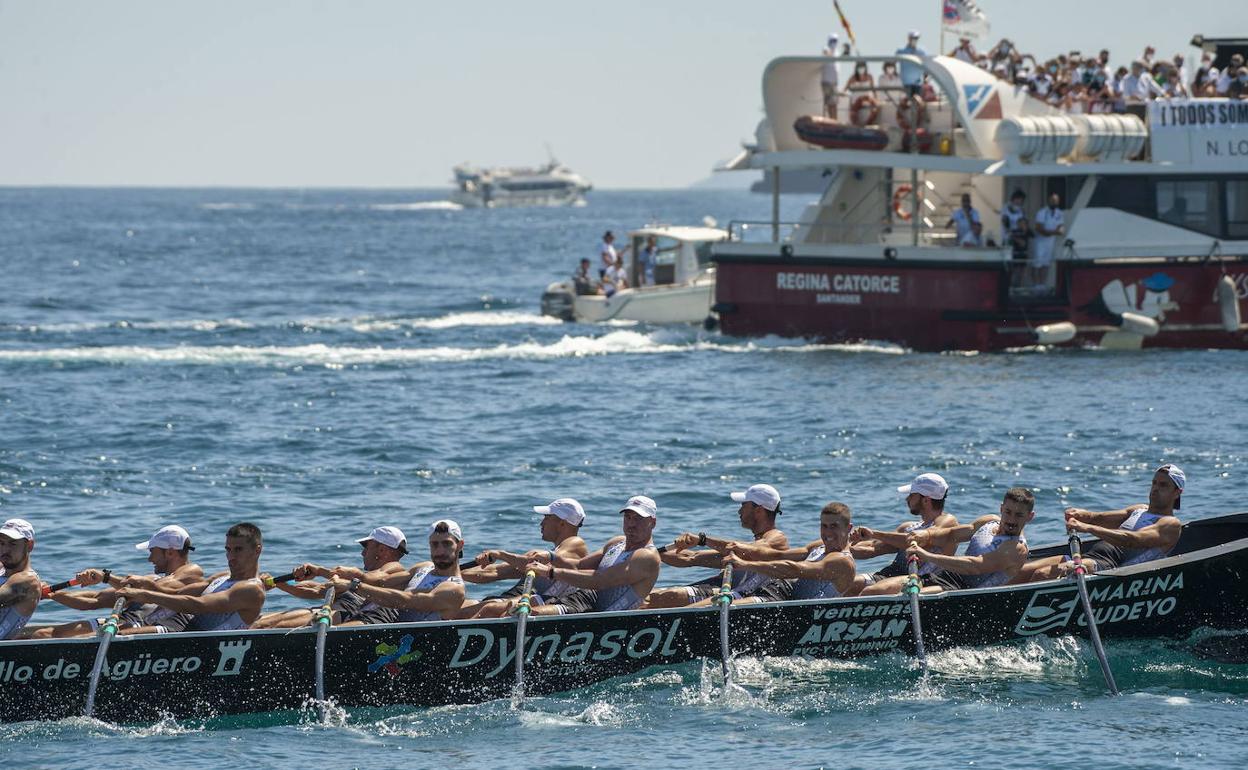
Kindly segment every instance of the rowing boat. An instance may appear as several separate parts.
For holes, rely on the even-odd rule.
[[[195,719],[306,708],[315,691],[316,638],[314,628],[116,637],[109,649],[94,708],[98,718],[114,722],[143,723],[167,717]],[[463,704],[509,697],[513,683],[515,618],[394,624],[329,629],[325,652],[324,687],[326,698],[345,708]],[[1244,512],[1190,522],[1171,557],[1090,576],[1087,585],[1100,634],[1108,640],[1131,638],[1188,638],[1202,629],[1240,629],[1248,622],[1248,514]],[[676,609],[529,618],[524,679],[529,695],[565,691],[653,666],[668,666],[721,654],[717,608]],[[730,645],[735,655],[846,658],[893,652],[914,653],[914,642],[907,596],[873,596],[735,606],[731,614]],[[921,596],[924,641],[928,650],[1002,643],[1045,635],[1087,635],[1087,626],[1074,581],[1064,580]],[[0,722],[55,719],[81,714],[97,642],[89,639],[0,641]],[[1063,543],[1031,551],[1033,559],[1066,552]]]

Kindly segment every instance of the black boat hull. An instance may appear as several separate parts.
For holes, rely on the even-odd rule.
[[[103,720],[125,723],[151,722],[167,716],[195,719],[306,708],[314,692],[315,636],[311,628],[294,631],[246,631],[117,637],[108,651],[109,665],[99,687],[95,714]],[[432,706],[498,699],[511,694],[515,623],[512,619],[331,628],[326,644],[326,695],[342,707]],[[1234,514],[1187,525],[1177,556],[1090,578],[1089,586],[1100,632],[1105,639],[1187,637],[1199,629],[1248,629],[1248,584],[1240,578],[1248,569],[1248,514]],[[648,668],[719,656],[717,610],[709,608],[530,618],[526,644],[526,685],[530,695],[563,691]],[[739,606],[731,611],[731,649],[738,655],[843,658],[914,650],[907,604],[903,597],[870,597]],[[1052,581],[1021,586],[925,595],[921,599],[925,641],[929,649],[993,644],[1043,635],[1086,635],[1086,623],[1071,581]],[[0,722],[57,719],[82,713],[96,640],[0,641]],[[1032,552],[1036,556],[1061,552],[1062,545]]]

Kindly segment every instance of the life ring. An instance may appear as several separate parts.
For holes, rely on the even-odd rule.
[[[923,126],[926,108],[923,101],[913,98],[908,98],[896,107],[896,120],[899,127],[904,131],[909,132],[913,128]],[[913,120],[908,116],[911,111],[915,112]]]
[[[869,94],[864,94],[857,97],[852,103],[850,109],[850,117],[852,124],[858,127],[862,127],[875,124],[879,116],[880,108],[876,99]],[[863,107],[869,107],[869,112],[865,119],[859,116]]]
[[[892,205],[894,213],[900,220],[908,222],[913,218],[914,212],[907,208],[903,208],[903,205],[911,194],[913,189],[909,184],[902,184],[896,188],[892,200]]]

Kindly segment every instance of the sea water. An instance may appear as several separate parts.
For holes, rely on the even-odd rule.
[[[253,520],[265,531],[264,569],[283,572],[301,561],[355,564],[358,539],[380,524],[398,525],[418,544],[431,520],[451,516],[464,526],[467,550],[539,546],[535,506],[569,494],[585,503],[591,548],[619,532],[618,508],[633,493],[653,496],[661,508],[655,540],[669,541],[682,530],[743,537],[729,492],[760,482],[775,484],[785,497],[780,524],[796,543],[818,538],[817,510],[830,499],[848,502],[858,523],[888,528],[908,519],[896,487],[922,471],[937,470],[951,482],[949,509],[964,520],[996,511],[1004,489],[1021,484],[1036,491],[1038,515],[1028,532],[1032,544],[1060,541],[1063,507],[1113,508],[1146,500],[1151,471],[1173,461],[1189,474],[1182,515],[1191,518],[1245,509],[1248,354],[1228,351],[1025,350],[1007,355],[917,354],[883,342],[834,345],[795,339],[734,339],[696,327],[565,324],[538,314],[540,291],[597,253],[598,237],[645,224],[767,219],[770,199],[737,192],[595,192],[587,208],[459,211],[440,191],[2,190],[0,197],[0,517],[27,517],[38,530],[34,566],[50,581],[91,566],[141,573],[149,566],[134,545],[168,522],[188,527],[207,571],[223,569],[222,534],[234,521]],[[1075,761],[1105,768],[1238,766],[1248,731],[1248,668],[1200,660],[1185,642],[1106,641],[1123,698],[1109,698],[1087,644],[1068,638],[933,653],[928,680],[902,655],[852,661],[738,660],[738,688],[724,690],[716,662],[655,669],[554,696],[432,709],[334,712],[326,725],[306,715],[119,727],[82,719],[0,726],[0,758],[20,767],[723,767],[1046,767]],[[661,582],[672,586],[710,573],[668,569]],[[36,621],[67,621],[77,614],[49,603]],[[796,219],[804,201],[785,200],[783,218]],[[288,596],[273,594],[272,607],[296,606]]]

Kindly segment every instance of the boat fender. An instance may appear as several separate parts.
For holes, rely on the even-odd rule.
[[[1070,322],[1056,322],[1035,327],[1032,331],[1037,344],[1052,345],[1063,344],[1069,342],[1076,336],[1076,326]]]
[[[875,124],[879,117],[880,109],[878,102],[874,97],[868,94],[864,94],[859,96],[852,102],[850,110],[850,118],[853,125],[858,127],[862,127]],[[863,107],[870,108],[865,118],[862,115]]]
[[[708,314],[703,321],[703,328],[708,332],[713,332],[717,330],[719,322],[716,316],[712,314]]]
[[[1218,281],[1217,292],[1217,300],[1220,306],[1222,325],[1227,332],[1233,333],[1238,331],[1242,321],[1238,298],[1234,281],[1230,276],[1225,275]]]
[[[1123,331],[1140,335],[1144,337],[1154,337],[1161,328],[1156,320],[1136,313],[1124,312],[1119,315],[1118,324]]]
[[[899,219],[909,222],[912,218],[913,212],[903,204],[907,203],[913,188],[909,184],[904,184],[897,187],[894,193],[892,202],[894,212]],[[921,192],[919,197],[922,198]]]

